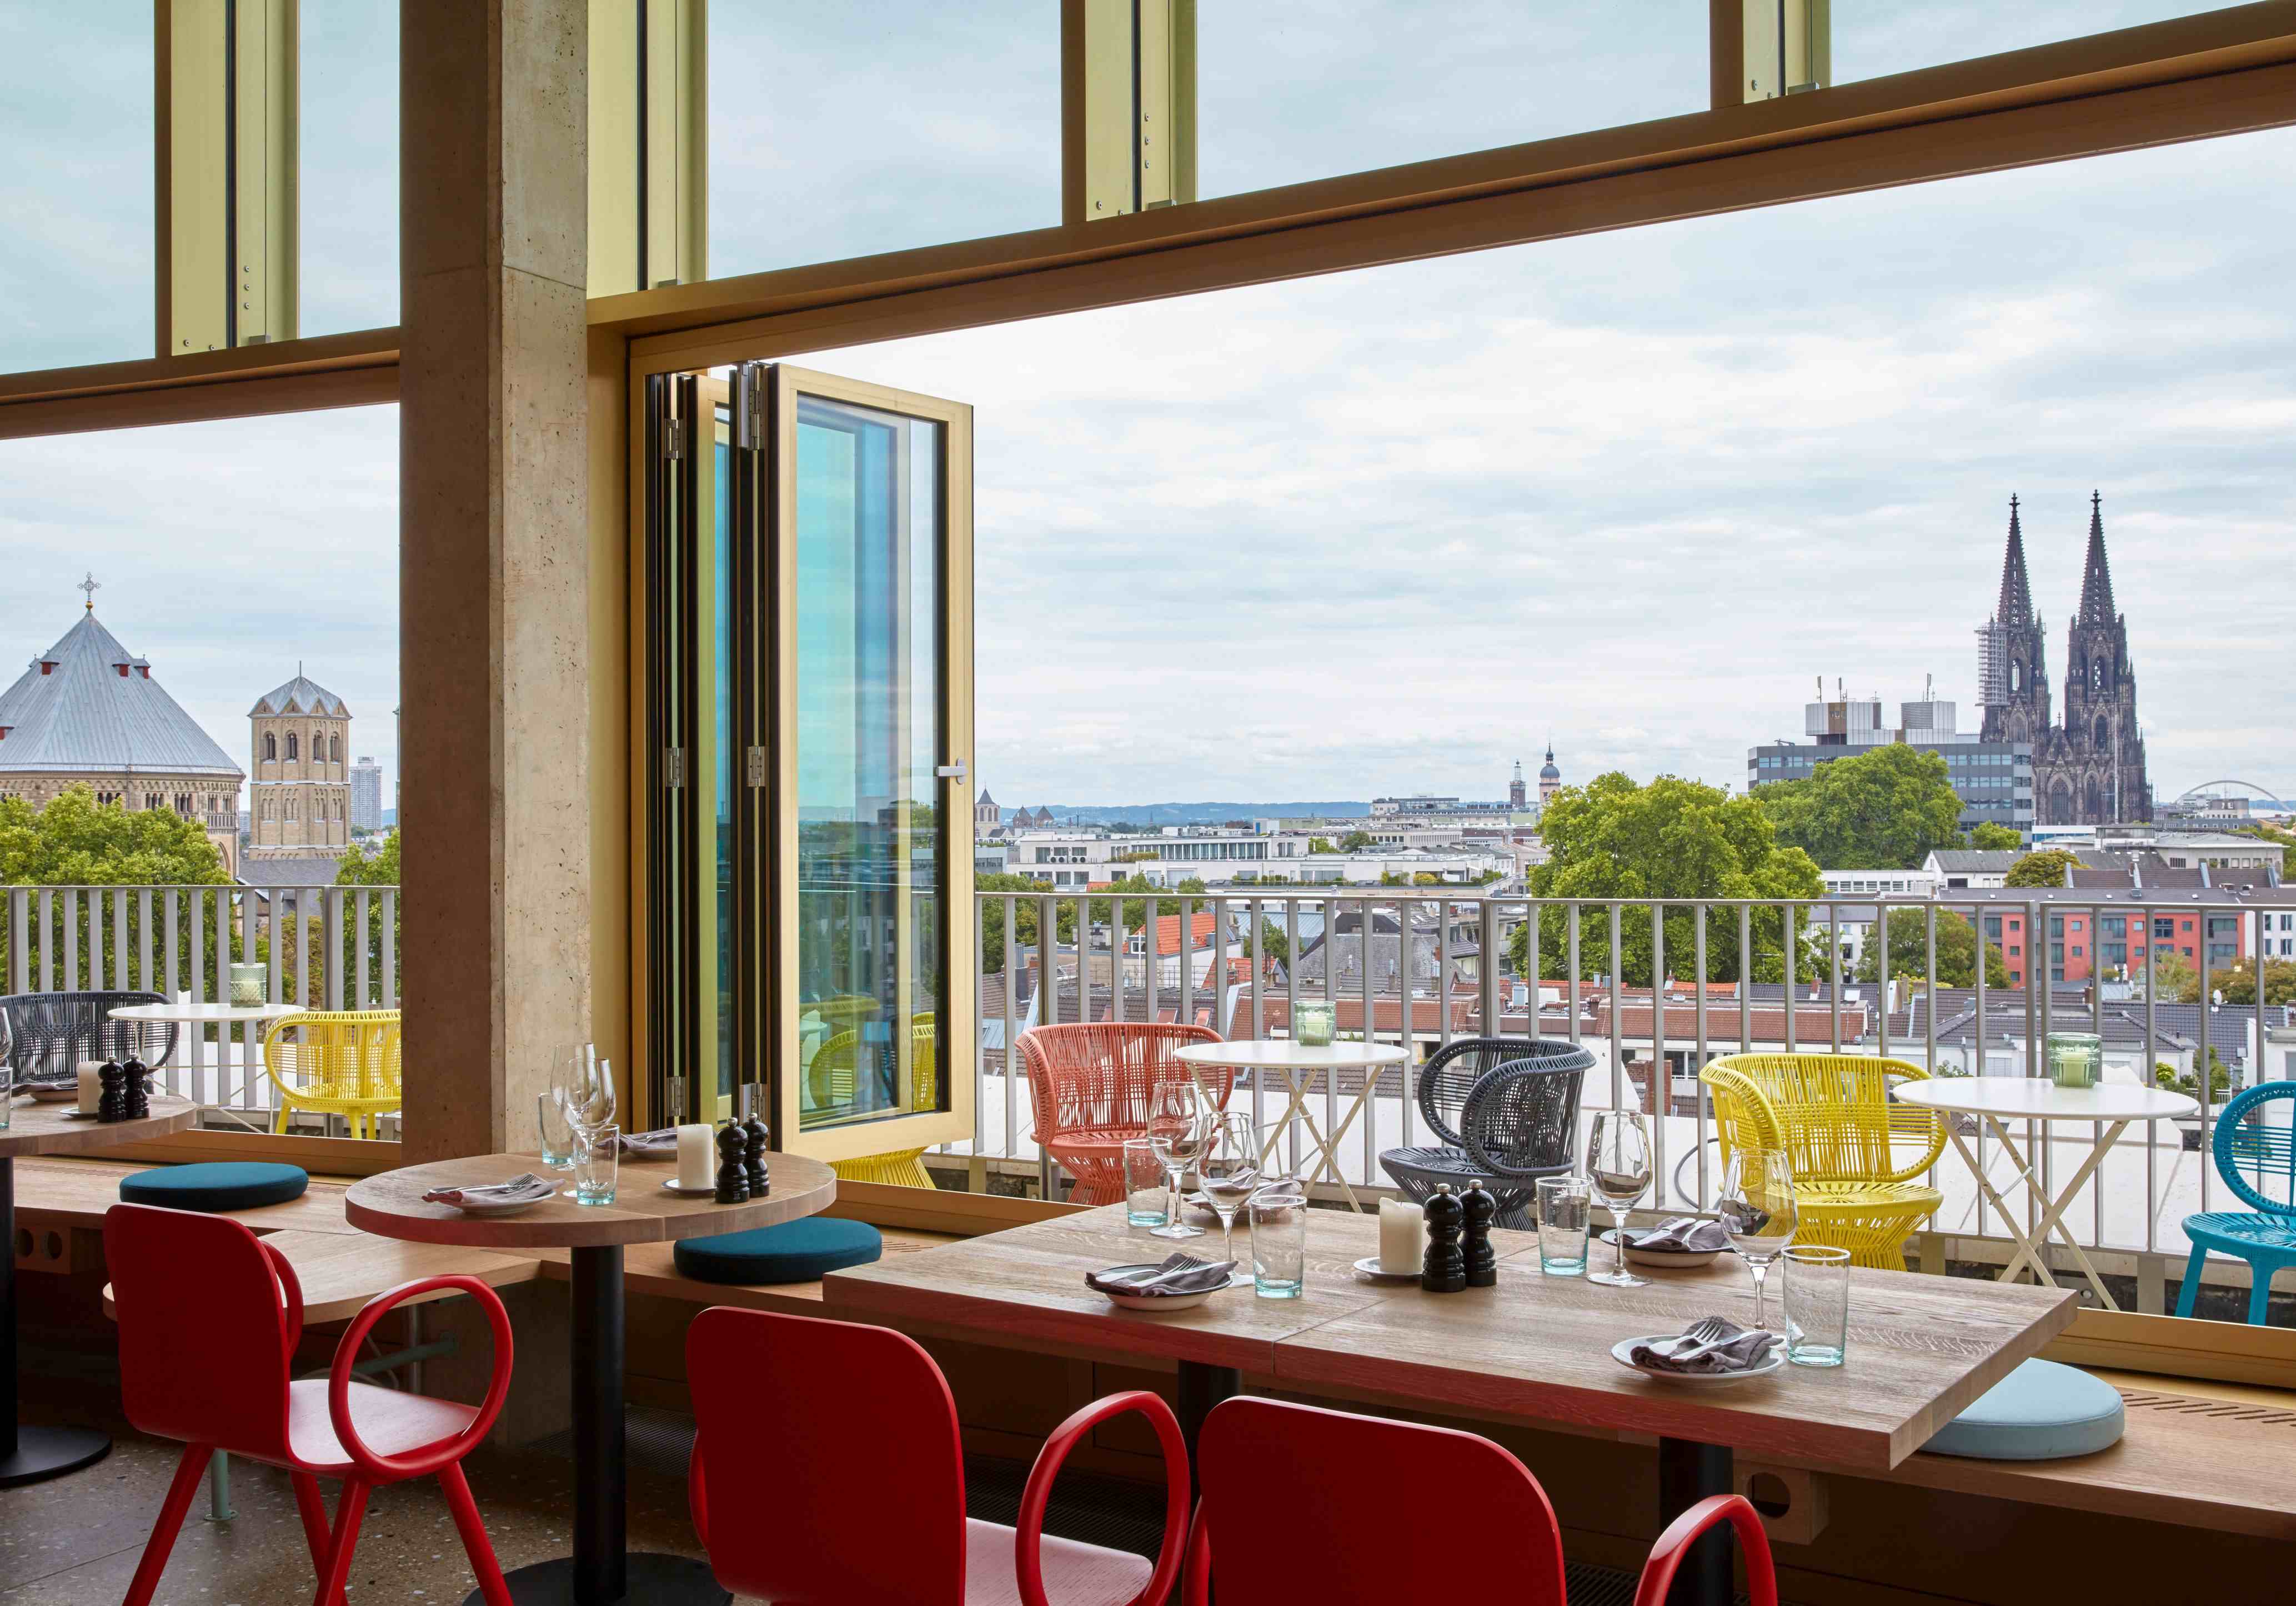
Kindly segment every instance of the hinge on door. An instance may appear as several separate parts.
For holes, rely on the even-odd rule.
[[[685,420],[673,416],[663,420],[662,449],[664,459],[670,461],[682,460],[685,455]]]
[[[682,788],[686,785],[686,750],[674,746],[664,749],[663,776],[665,787]]]
[[[746,766],[747,784],[752,787],[764,787],[766,776],[766,754],[762,746],[751,745],[747,750]]]

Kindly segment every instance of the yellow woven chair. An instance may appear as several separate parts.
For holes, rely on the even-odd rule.
[[[398,1109],[401,1102],[401,1011],[308,1011],[271,1022],[263,1038],[264,1067],[280,1098],[274,1132],[285,1132],[291,1111],[303,1108],[346,1116],[354,1137],[378,1137],[380,1116]]]
[[[1713,1091],[1724,1157],[1738,1148],[1784,1151],[1792,1164],[1801,1221],[1796,1241],[1848,1248],[1856,1264],[1903,1271],[1905,1241],[1943,1202],[1940,1192],[1916,1181],[1937,1161],[1948,1138],[1944,1114],[1893,1101],[1889,1091],[1898,1083],[1929,1079],[1923,1069],[1897,1059],[1826,1054],[1742,1054],[1718,1058],[1699,1078]]]
[[[931,1189],[937,1186],[922,1162],[922,1147],[832,1162],[832,1171],[843,1180]],[[930,1014],[912,1017],[912,1094],[909,1108],[912,1113],[933,1110],[939,1104],[937,1029]],[[854,1052],[849,1044],[844,1052],[848,1078]]]

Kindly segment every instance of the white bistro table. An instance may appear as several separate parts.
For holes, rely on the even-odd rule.
[[[217,1003],[166,1002],[122,1006],[109,1010],[109,1017],[118,1021],[165,1023],[193,1026],[214,1025],[220,1027],[217,1087],[218,1103],[226,1092],[232,1026],[242,1027],[242,1050],[255,1043],[254,1027],[306,1011],[303,1006],[288,1004],[242,1006]],[[254,1070],[243,1053],[242,1067],[249,1074],[250,1093]],[[190,1091],[195,1100],[198,1095],[198,1076],[195,1066]],[[179,1042],[176,1051],[181,1054],[183,1045]],[[172,1055],[168,1069],[175,1068]]]
[[[2194,1115],[2199,1108],[2193,1099],[2156,1088],[2108,1082],[2084,1088],[2062,1088],[2047,1078],[2016,1076],[1939,1077],[1898,1085],[1892,1093],[1901,1102],[1982,1119],[2016,1169],[2014,1180],[2030,1189],[2043,1205],[2031,1234],[2026,1232],[2002,1193],[1991,1185],[1975,1150],[1953,1124],[1948,1124],[1952,1141],[1974,1177],[1980,1197],[1993,1207],[2016,1248],[1999,1281],[2014,1281],[2029,1264],[2041,1283],[2057,1286],[2040,1248],[2053,1231],[2065,1246],[2106,1310],[2120,1308],[2062,1217],[2076,1195],[2097,1170],[2123,1131],[2134,1122],[2150,1123]],[[2006,1124],[2013,1122],[2087,1124],[2095,1129],[2091,1152],[2054,1200],[2044,1195],[2038,1165],[2020,1149]]]
[[[1362,1209],[1338,1162],[1337,1147],[1374,1093],[1382,1068],[1405,1063],[1410,1057],[1406,1045],[1349,1041],[1313,1046],[1287,1039],[1259,1039],[1188,1045],[1177,1050],[1177,1057],[1195,1073],[1209,1068],[1283,1072],[1290,1098],[1260,1155],[1262,1164],[1279,1140],[1281,1130],[1295,1120],[1304,1125],[1318,1157],[1313,1181],[1329,1180],[1337,1183],[1353,1209]],[[1364,1083],[1331,1133],[1322,1133],[1307,1108],[1307,1092],[1318,1073],[1335,1075],[1341,1070],[1360,1070]]]

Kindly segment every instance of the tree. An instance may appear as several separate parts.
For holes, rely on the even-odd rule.
[[[1530,895],[1544,899],[1738,898],[1780,901],[1816,899],[1824,891],[1817,868],[1801,848],[1780,845],[1772,819],[1756,800],[1674,777],[1661,777],[1643,787],[1623,773],[1611,772],[1580,787],[1565,787],[1546,807],[1541,829],[1551,858],[1530,873]],[[1630,984],[1651,983],[1652,945],[1649,909],[1629,907],[1621,912],[1619,974]],[[1751,974],[1755,980],[1784,980],[1783,923],[1778,909],[1753,911]],[[1737,922],[1726,910],[1708,918],[1708,979],[1734,979],[1741,974]],[[1585,910],[1579,931],[1579,976],[1609,972],[1612,968],[1606,915]],[[1695,916],[1687,909],[1669,911],[1663,925],[1668,970],[1674,975],[1692,974]],[[1567,919],[1550,910],[1540,922],[1539,976],[1568,974]],[[1815,975],[1824,943],[1810,935],[1806,916],[1798,920],[1797,974]],[[1515,974],[1529,977],[1527,924],[1510,939],[1509,961]]]
[[[2192,1003],[2198,1000],[2198,976],[2194,967],[2182,957],[2163,948],[2152,950],[2152,994],[2161,1001]],[[2143,968],[2132,967],[2133,975],[2144,975]]]
[[[0,796],[0,884],[39,885],[217,885],[229,881],[219,854],[199,822],[163,809],[130,811],[117,803],[98,803],[91,787],[75,785],[41,809],[20,798]]]
[[[346,887],[400,885],[400,830],[394,827],[365,842],[354,842],[339,862],[335,885]],[[403,896],[392,900],[390,927],[386,931],[383,923],[383,900],[370,896],[367,915],[370,996],[381,998],[383,943],[388,942],[395,957],[398,952],[405,900]],[[342,899],[346,935],[344,956],[347,971],[357,963],[357,901],[355,894]],[[357,998],[356,978],[347,981],[344,996],[348,1004]]]
[[[1034,894],[1013,902],[1013,941],[1021,947],[1035,947],[1038,942],[1038,896],[1051,892],[1049,886],[1027,876],[1010,873],[992,873],[975,877],[975,892]],[[996,975],[1005,968],[1004,925],[1004,901],[1000,899],[980,905],[983,972]],[[1074,941],[1076,902],[1063,898],[1057,906],[1055,941],[1062,943]]]
[[[1377,845],[1374,838],[1365,830],[1358,828],[1349,831],[1339,842],[1339,851],[1347,853],[1370,850]]]
[[[2208,1102],[2213,1105],[2228,1099],[2231,1090],[2231,1075],[2214,1046],[2210,1045],[2207,1051],[2210,1091]],[[2199,1097],[2199,1078],[2194,1071],[2178,1075],[2171,1065],[2165,1061],[2155,1063],[2155,1082],[2159,1086],[2178,1091],[2195,1098]]]
[[[2034,887],[2053,887],[2065,885],[2065,870],[2080,863],[2078,854],[2061,847],[2030,852],[2016,861],[2006,874],[2005,884],[2010,886]]]
[[[2239,959],[2212,976],[2214,985],[2226,1005],[2252,1007],[2256,1001],[2255,963],[2250,959]],[[2267,1005],[2296,1005],[2296,959],[2267,959],[2264,962],[2265,1001]]]
[[[1322,836],[1311,836],[1308,851],[1312,854],[1332,854],[1340,851],[1329,838]]]
[[[1762,786],[1755,795],[1775,825],[1779,844],[1801,848],[1824,869],[1906,869],[1918,866],[1931,851],[1961,844],[1957,824],[1962,804],[1951,787],[1945,760],[1935,752],[1893,743],[1816,765],[1808,778]]]
[[[1978,935],[1968,920],[1948,910],[1939,910],[1936,918],[1936,982],[1943,987],[1968,987],[1975,984]],[[1902,908],[1890,912],[1886,930],[1890,976],[1920,980],[1926,976],[1928,959],[1927,910]],[[1879,930],[1867,938],[1856,978],[1870,984],[1881,980],[1882,935]],[[2010,980],[1999,944],[1988,942],[1983,944],[1987,986],[2006,988]]]
[[[1988,821],[1979,823],[1969,834],[1970,848],[1984,851],[2016,851],[2024,846],[2022,836],[2013,828]]]

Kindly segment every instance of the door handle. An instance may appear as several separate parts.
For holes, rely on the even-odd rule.
[[[966,779],[968,775],[968,767],[964,761],[960,760],[954,762],[937,766],[935,773],[937,778]]]

